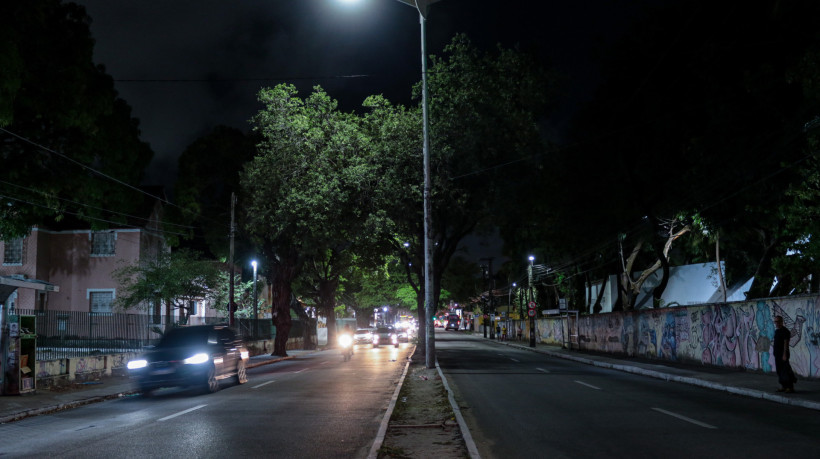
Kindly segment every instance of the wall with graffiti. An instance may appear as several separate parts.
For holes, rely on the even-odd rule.
[[[542,343],[562,344],[567,325],[577,335],[577,342],[581,349],[676,361],[694,362],[711,365],[735,367],[766,372],[774,372],[774,360],[771,354],[771,342],[775,328],[772,317],[780,314],[784,319],[784,326],[791,331],[790,350],[792,368],[803,377],[820,378],[820,297],[816,296],[778,298],[756,301],[728,303],[610,313],[583,316],[578,319],[543,319],[538,321],[538,335]]]

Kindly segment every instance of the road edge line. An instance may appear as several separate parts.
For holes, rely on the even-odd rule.
[[[406,362],[405,367],[389,404],[381,423],[376,437],[367,457],[369,459],[377,459],[379,451],[384,441],[391,416],[394,409],[400,392],[411,362],[409,357]],[[415,345],[409,354],[411,358],[415,351]]]
[[[467,425],[454,398],[453,393],[440,367],[437,358],[435,364],[441,379],[444,387],[448,394],[448,399],[457,421],[464,441],[471,459],[480,459],[480,455]]]

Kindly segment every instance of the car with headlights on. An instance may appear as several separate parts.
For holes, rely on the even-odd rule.
[[[353,339],[355,344],[369,344],[372,340],[373,328],[358,328],[354,334]]]
[[[373,333],[372,343],[374,348],[378,347],[380,345],[394,345],[395,347],[399,347],[398,335],[393,327],[385,326],[376,328]]]
[[[144,395],[150,395],[152,391],[165,387],[190,387],[197,388],[205,392],[217,392],[222,381],[230,379],[239,384],[247,383],[246,367],[249,357],[248,351],[232,330],[225,325],[200,325],[174,328],[167,332],[156,346],[137,358],[127,363],[128,372]]]

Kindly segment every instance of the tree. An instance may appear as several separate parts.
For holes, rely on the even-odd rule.
[[[812,21],[820,12],[816,2],[760,2],[743,9],[728,1],[720,4],[702,1],[670,4],[634,27],[609,54],[612,58],[604,71],[604,83],[592,101],[574,122],[571,146],[553,150],[554,172],[545,178],[550,214],[539,226],[557,229],[540,237],[551,242],[552,249],[569,260],[586,253],[605,254],[612,261],[612,247],[618,233],[630,236],[624,259],[638,246],[636,267],[662,265],[664,286],[670,257],[698,258],[708,249],[679,241],[671,251],[664,253],[669,234],[660,223],[684,216],[685,223],[697,215],[720,239],[720,255],[726,261],[728,278],[756,277],[748,298],[767,297],[778,273],[777,265],[797,236],[789,227],[787,188],[801,181],[794,166],[805,158],[800,129],[818,110],[817,100],[806,97],[800,83],[817,79],[806,67],[800,70],[810,50],[819,48],[820,36]],[[714,244],[716,240],[697,238],[702,244]],[[623,282],[633,282],[627,271]]]
[[[203,259],[199,253],[183,249],[176,252],[164,252],[155,260],[123,266],[114,272],[113,276],[120,286],[115,306],[121,309],[144,308],[153,302],[158,302],[166,305],[166,328],[171,326],[172,309],[179,309],[184,315],[179,321],[186,324],[191,313],[191,301],[210,300],[218,303],[221,297],[220,277],[225,267],[212,261]]]
[[[117,96],[110,76],[92,62],[94,43],[89,30],[90,19],[82,7],[72,3],[64,4],[57,0],[45,0],[31,4],[8,2],[0,18],[0,108],[0,126],[3,130],[0,151],[3,166],[0,178],[0,195],[4,204],[0,207],[0,238],[6,239],[26,234],[31,227],[70,215],[89,222],[95,229],[104,228],[110,222],[123,223],[127,214],[142,200],[135,197],[135,188],[153,154],[147,144],[139,140],[138,122],[131,117],[131,108]]]
[[[240,194],[240,173],[245,164],[252,160],[256,151],[256,144],[260,139],[258,135],[246,134],[237,129],[225,126],[216,126],[212,130],[189,145],[178,159],[179,169],[178,178],[175,184],[175,199],[178,207],[169,208],[169,219],[178,224],[193,227],[186,236],[185,245],[191,245],[202,251],[210,251],[216,258],[227,259],[229,250],[227,236],[229,232],[231,205],[230,201],[232,193]],[[237,237],[236,241],[239,245],[235,251],[239,254],[249,253],[251,248],[244,245],[245,238]]]
[[[525,53],[499,47],[493,51],[484,53],[475,48],[465,35],[459,35],[445,48],[443,56],[433,58],[429,72],[432,203],[433,276],[434,300],[439,304],[442,276],[460,241],[482,224],[490,221],[500,200],[505,200],[503,189],[510,178],[495,166],[525,157],[539,151],[542,144],[536,122],[550,95],[552,78]],[[424,237],[423,233],[421,124],[419,111],[393,106],[383,98],[373,97],[364,103],[371,110],[365,117],[365,126],[383,163],[379,191],[380,207],[391,221],[394,253],[401,253],[403,242],[410,242],[408,282],[419,292],[419,324],[426,324],[423,305]]]
[[[294,86],[284,84],[260,91],[259,99],[265,106],[254,118],[255,129],[262,137],[258,156],[246,166],[241,178],[244,197],[245,228],[264,252],[267,279],[272,288],[274,324],[278,327],[273,355],[287,355],[285,347],[290,327],[290,311],[293,294],[293,283],[308,261],[314,261],[330,284],[325,292],[334,291],[339,276],[344,270],[332,264],[340,261],[329,257],[339,256],[349,261],[349,256],[341,254],[354,246],[365,247],[360,242],[382,233],[379,228],[382,218],[379,212],[372,212],[373,182],[378,179],[367,137],[360,132],[358,117],[338,111],[336,103],[319,86],[304,100],[298,97]],[[322,293],[320,307],[332,318],[335,295]]]

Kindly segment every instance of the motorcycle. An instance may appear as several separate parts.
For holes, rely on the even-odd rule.
[[[353,340],[351,335],[345,334],[341,334],[338,339],[338,343],[345,362],[352,358],[353,352]]]

